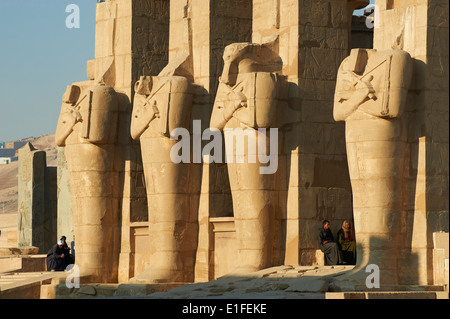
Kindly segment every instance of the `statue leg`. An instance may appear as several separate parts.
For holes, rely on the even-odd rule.
[[[149,209],[149,229],[151,256],[146,271],[136,277],[135,281],[156,282],[192,282],[194,278],[194,267],[198,228],[197,219],[197,214],[200,185],[200,176],[196,175],[201,166],[187,163],[173,163],[170,158],[170,150],[177,141],[164,137],[141,137],[141,143]]]
[[[400,246],[405,239],[404,214],[403,202],[404,186],[403,174],[406,143],[402,126],[401,119],[393,119],[387,120],[376,118],[346,122],[346,134],[348,158],[353,195],[355,233],[357,248],[357,262],[355,268],[361,270],[371,263],[379,267],[381,284],[388,285],[394,285],[398,284],[397,261]]]
[[[252,151],[245,147],[244,163],[236,163],[236,154],[234,154],[233,162],[227,164],[233,203],[234,218],[236,231],[236,235],[238,240],[238,254],[237,267],[236,271],[254,271],[272,266],[274,240],[275,234],[273,233],[274,229],[275,210],[277,203],[277,198],[278,194],[275,187],[275,174],[261,174],[260,167],[266,165],[259,162],[258,156],[256,156],[256,163],[252,163],[249,159]],[[269,139],[267,135],[265,138],[266,145],[269,145]]]
[[[71,176],[71,188],[74,205],[74,219],[75,249],[76,263],[79,267],[81,277],[90,282],[117,282],[118,260],[120,245],[119,210],[119,173],[112,170],[112,157],[114,153],[114,145],[105,144],[100,146],[88,143],[82,143],[73,145],[67,145],[68,165]]]

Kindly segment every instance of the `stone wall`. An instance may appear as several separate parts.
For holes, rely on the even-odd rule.
[[[201,120],[201,131],[208,127],[221,73],[224,65],[223,52],[227,45],[240,42],[270,43],[271,49],[280,56],[282,63],[280,74],[286,78],[287,84],[280,99],[283,106],[277,125],[281,139],[276,186],[278,194],[274,229],[277,239],[274,249],[274,263],[309,265],[316,264],[316,252],[319,247],[317,235],[323,219],[330,219],[334,235],[345,220],[353,220],[352,196],[345,142],[345,123],[333,120],[333,106],[338,68],[356,42],[351,39],[352,12],[361,1],[335,0],[215,0],[111,0],[97,5],[96,44],[95,61],[90,63],[90,78],[113,87],[122,97],[119,119],[119,144],[115,167],[120,173],[121,248],[119,268],[119,282],[126,282],[144,269],[148,254],[148,208],[140,145],[131,139],[129,131],[135,82],[142,76],[155,76],[183,50],[189,54],[180,72],[194,84],[195,96],[192,108],[192,120]],[[402,214],[403,222],[400,230],[403,240],[400,259],[413,267],[401,273],[403,283],[428,284],[432,283],[432,234],[436,231],[448,231],[448,43],[448,18],[444,13],[448,11],[448,2],[436,0],[405,1],[377,0],[379,20],[374,33],[374,48],[381,50],[400,48],[409,52],[414,59],[414,83],[409,93],[405,118],[408,123],[409,162],[406,167],[408,194]],[[198,242],[195,270],[195,281],[211,280],[230,265],[216,265],[224,258],[214,255],[219,251],[231,251],[225,246],[228,237],[234,246],[233,205],[226,163],[194,163],[202,166],[201,185],[198,208]],[[226,234],[215,234],[214,226],[226,223]]]
[[[346,159],[344,125],[333,120],[332,114],[335,82],[338,68],[341,62],[349,54],[349,21],[352,11],[348,9],[347,1],[307,1],[281,0],[279,1],[254,1],[253,26],[253,42],[262,42],[269,37],[278,35],[278,50],[283,62],[282,74],[287,76],[289,83],[289,108],[279,126],[284,136],[284,140],[280,164],[284,161],[287,171],[283,186],[280,190],[281,197],[285,197],[286,243],[285,262],[289,264],[311,264],[315,262],[315,251],[318,247],[317,233],[323,219],[331,220],[334,234],[340,227],[344,219],[352,220],[351,190]]]
[[[57,231],[58,239],[62,236],[66,236],[67,243],[72,249],[71,253],[75,256],[74,244],[75,242],[73,224],[73,208],[72,195],[71,193],[69,175],[65,153],[65,148],[58,147],[57,158],[57,213]]]

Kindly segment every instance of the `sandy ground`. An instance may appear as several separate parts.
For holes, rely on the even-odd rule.
[[[10,246],[8,243],[8,233],[11,232],[16,232],[17,230],[17,213],[8,213],[6,214],[0,213],[0,247],[6,247]],[[16,236],[13,237],[16,238]]]

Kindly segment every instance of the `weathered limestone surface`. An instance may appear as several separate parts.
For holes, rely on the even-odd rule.
[[[164,75],[142,77],[136,83],[134,105],[131,123],[131,136],[140,141],[142,152],[142,159],[146,181],[147,195],[149,206],[149,241],[150,252],[147,269],[136,277],[132,281],[159,282],[194,282],[194,263],[197,244],[198,225],[197,218],[197,211],[200,188],[200,172],[201,166],[182,162],[174,162],[172,150],[177,142],[173,135],[174,130],[182,128],[189,135],[188,131],[191,114],[193,98],[193,91],[191,83],[186,77],[176,75],[178,64],[166,75],[166,68],[160,73]]]
[[[346,266],[322,267],[285,265],[283,266],[271,267],[266,269],[254,272],[249,272],[244,276],[235,276],[232,274],[220,277],[215,280],[209,282],[203,283],[190,284],[171,289],[167,292],[158,292],[150,294],[142,298],[157,299],[173,299],[194,298],[209,299],[213,298],[226,299],[242,299],[240,298],[252,299],[325,299],[325,294],[329,285],[337,276],[341,275],[353,267]]]
[[[433,284],[433,260],[432,262],[433,233],[440,231],[448,232],[449,207],[448,194],[449,183],[448,176],[449,133],[448,118],[449,110],[448,106],[449,74],[448,62],[449,52],[448,42],[440,39],[448,38],[449,26],[447,11],[449,3],[445,1],[431,0],[427,1],[416,1],[408,3],[400,1],[380,1],[376,3],[380,8],[379,28],[374,31],[374,47],[382,51],[394,47],[400,48],[408,52],[414,60],[412,85],[408,94],[405,115],[409,124],[407,133],[408,139],[409,164],[407,170],[408,186],[408,196],[405,200],[407,213],[406,242],[401,257],[402,263],[413,266],[401,274],[401,281],[406,283]]]
[[[402,93],[402,107],[397,115],[403,114],[399,120],[388,119],[375,130],[368,130],[370,119],[356,118],[357,132],[348,133],[346,137],[354,201],[354,211],[357,239],[364,256],[358,256],[360,265],[370,262],[376,263],[380,268],[390,268],[383,282],[389,285],[433,285],[433,231],[448,231],[448,167],[448,129],[448,42],[439,40],[448,36],[448,16],[441,13],[449,10],[447,1],[388,1],[376,1],[378,15],[375,21],[374,48],[379,52],[406,51],[412,59],[412,80],[410,86],[396,85],[408,89]],[[373,147],[356,147],[355,141],[365,135],[367,141],[373,140],[372,134],[387,142]],[[371,96],[373,92],[369,89],[366,101],[362,101],[359,107],[376,103]],[[362,96],[356,91],[366,85],[356,85],[355,93],[351,97],[355,102]],[[379,208],[366,207],[376,195]],[[353,181],[356,174],[368,179],[361,184]],[[382,228],[386,230],[385,235],[375,234]],[[392,207],[381,214],[381,206]],[[392,170],[380,170],[388,165]],[[403,68],[403,75],[410,73]],[[367,197],[367,192],[374,195]],[[346,123],[350,125],[349,116]],[[363,196],[358,196],[359,190]]]
[[[208,128],[215,98],[219,83],[219,78],[223,68],[223,51],[226,46],[235,42],[246,42],[251,40],[252,4],[249,0],[218,1],[192,0],[190,1],[181,0],[171,3],[170,16],[170,53],[171,57],[182,49],[189,53],[185,75],[197,86],[192,108],[191,121],[200,120],[201,132]],[[213,265],[215,256],[214,251],[215,245],[212,228],[209,218],[222,217],[229,217],[233,215],[233,206],[228,178],[227,167],[226,163],[205,163],[192,165],[201,165],[201,185],[198,212],[198,243],[196,255],[195,274],[195,281],[207,281],[213,279],[215,271]],[[209,142],[203,139],[199,144],[193,143],[192,147],[203,147]]]
[[[256,0],[253,4],[253,19],[252,42],[263,43],[278,36],[275,49],[281,58],[282,64],[281,74],[287,77],[288,85],[288,110],[281,115],[278,127],[283,140],[280,150],[279,168],[286,167],[286,176],[280,174],[279,191],[280,198],[286,198],[284,212],[285,246],[284,251],[285,263],[315,264],[315,252],[318,248],[317,233],[323,219],[333,220],[332,229],[335,234],[343,220],[352,218],[351,189],[346,158],[344,125],[335,122],[332,116],[335,83],[338,69],[341,62],[349,54],[351,15],[353,10],[367,5],[369,1],[307,1],[299,0],[262,1]]]
[[[120,247],[120,191],[119,171],[120,167],[116,162],[117,129],[120,98],[113,88],[105,85],[97,85],[90,81],[85,81],[68,86],[63,98],[62,106],[55,137],[56,145],[65,147],[74,209],[73,220],[76,249],[76,263],[80,268],[81,275],[94,282],[117,282],[118,262]]]
[[[64,147],[58,147],[58,151],[57,156],[58,160],[57,169],[57,212],[58,210],[57,219],[57,240],[62,236],[66,236],[67,242],[71,249],[71,254],[75,256],[74,241],[73,210],[73,205],[70,184],[70,177]]]
[[[281,69],[280,58],[271,50],[270,45],[261,45],[249,43],[236,43],[226,47],[224,51],[224,66],[211,118],[210,127],[224,131],[225,145],[229,178],[233,202],[233,209],[238,245],[237,268],[246,271],[254,271],[284,262],[274,250],[280,239],[276,236],[282,234],[276,224],[279,219],[278,196],[276,181],[277,173],[283,172],[278,166],[278,148],[279,142],[278,131],[269,130],[277,124],[277,113],[281,113],[282,108],[279,102],[283,88],[283,79],[275,72]],[[239,149],[238,139],[243,139],[247,135],[247,148]],[[271,154],[269,163],[261,161],[261,155]]]
[[[358,244],[357,255],[357,267],[365,268],[369,264],[378,265],[382,274],[382,283],[398,284],[398,263],[397,258],[402,247],[402,240],[406,235],[403,225],[405,217],[403,203],[406,185],[404,175],[406,144],[406,124],[402,117],[408,91],[412,76],[412,59],[407,52],[400,50],[381,51],[371,50],[353,49],[349,57],[344,60],[339,70],[335,95],[334,118],[338,121],[346,121],[346,141],[350,175],[353,193],[353,213]]]
[[[17,244],[20,246],[33,246],[39,248],[40,253],[46,253],[54,243],[56,239],[56,202],[51,198],[56,199],[56,170],[46,167],[46,152],[35,149],[30,143],[28,143],[19,150],[18,197],[18,233]]]
[[[433,273],[434,285],[446,285],[448,291],[449,279],[449,232],[434,232],[433,235]]]
[[[30,246],[34,245],[43,249],[44,239],[44,209],[45,173],[46,159],[45,152],[37,150],[29,143],[19,150],[19,178],[18,191],[19,195],[18,206],[18,246]]]
[[[73,218],[77,258],[87,273],[96,274],[98,281],[127,283],[130,278],[169,282],[208,281],[228,272],[233,267],[255,270],[281,264],[310,265],[322,263],[323,256],[318,253],[317,233],[323,219],[331,220],[333,233],[346,219],[355,224],[359,281],[367,264],[376,262],[385,275],[382,280],[385,285],[433,285],[433,259],[443,259],[433,252],[433,232],[448,231],[448,47],[448,17],[448,2],[437,0],[394,1],[377,0],[379,20],[375,24],[374,49],[356,49],[350,53],[352,12],[368,4],[367,0],[218,0],[110,0],[97,5],[96,44],[95,60],[88,62],[88,81],[74,83],[65,94],[57,136],[59,145],[65,144],[73,203]],[[203,161],[199,153],[209,141],[198,135],[211,126],[220,130],[242,128],[257,135],[268,149],[277,144],[277,168],[275,174],[260,174],[261,162],[248,164],[253,152],[240,154],[248,163],[213,162]],[[189,160],[176,164],[169,155],[178,141],[169,137],[176,127],[185,129],[190,148]],[[278,128],[276,141],[259,133],[257,128]],[[313,291],[329,289],[323,282],[307,282]],[[233,151],[225,133],[219,134],[222,147]],[[80,98],[89,91],[94,92],[93,98]],[[97,243],[107,240],[108,248]],[[221,221],[228,226],[219,231]]]
[[[148,247],[143,247],[139,254],[134,255],[136,244],[135,239],[132,235],[136,227],[140,228],[140,223],[148,222],[146,193],[140,146],[138,142],[132,140],[130,133],[130,125],[135,82],[143,75],[158,74],[168,62],[169,0],[115,0],[97,4],[95,56],[95,81],[112,86],[118,92],[124,93],[127,97],[127,103],[122,104],[119,111],[118,134],[118,153],[122,156],[118,160],[121,166],[119,175],[121,183],[121,221],[122,225],[120,237],[120,252],[119,282],[126,282],[135,275],[135,258],[142,258]]]

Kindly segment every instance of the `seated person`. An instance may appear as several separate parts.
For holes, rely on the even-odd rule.
[[[74,257],[70,252],[71,248],[68,245],[66,240],[66,236],[62,236],[60,239],[63,243],[63,248],[65,251],[64,256],[66,264],[67,265],[74,264]]]
[[[344,263],[341,252],[337,244],[334,240],[333,236],[330,229],[330,223],[328,220],[324,220],[323,225],[319,232],[320,249],[324,253],[325,257],[325,265],[336,265]]]
[[[59,240],[57,244],[56,244],[48,251],[46,260],[47,264],[47,271],[64,271],[67,265],[66,262],[65,255],[66,251],[64,248],[63,244],[64,244],[62,240]]]
[[[343,256],[344,261],[350,264],[354,265],[356,262],[356,244],[354,240],[351,228],[351,224],[346,219],[343,224],[341,229],[338,231],[337,236],[338,244]]]

